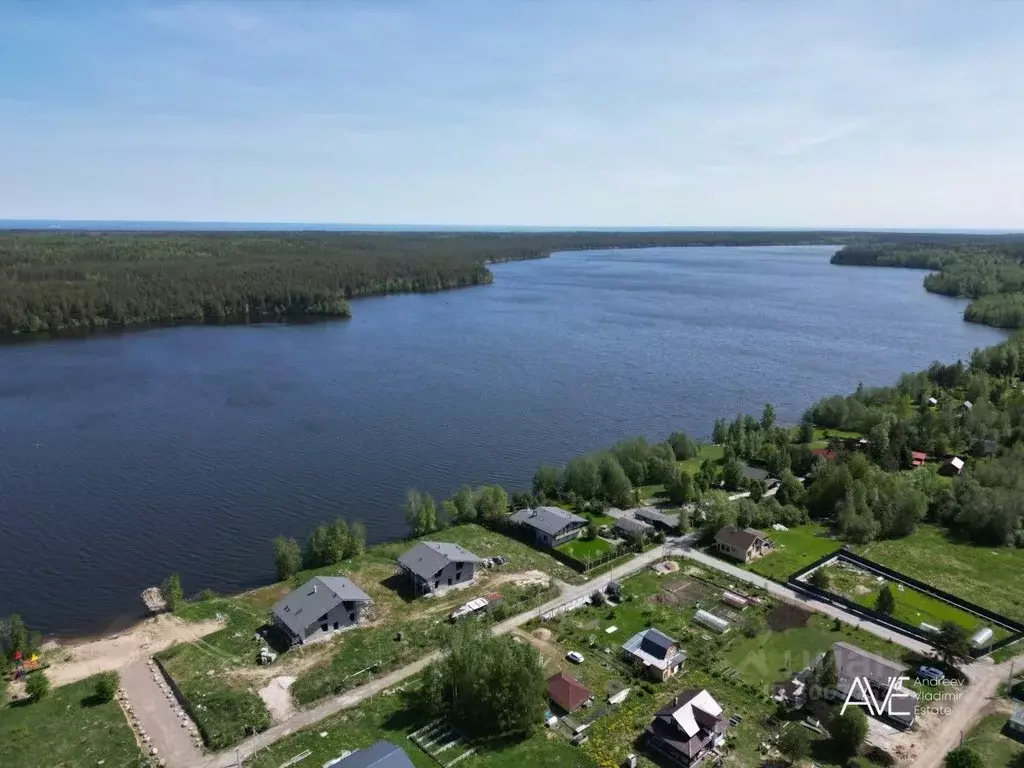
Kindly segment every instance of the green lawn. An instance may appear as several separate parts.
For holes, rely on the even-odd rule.
[[[811,524],[792,528],[784,532],[769,529],[766,533],[776,544],[776,551],[750,563],[746,567],[759,574],[783,583],[794,572],[826,555],[839,549],[841,544],[830,536],[829,530],[823,526]]]
[[[101,764],[110,768],[138,767],[144,760],[118,702],[96,703],[93,699],[95,681],[94,677],[54,689],[39,703],[0,707],[0,764],[6,768],[93,768]]]
[[[744,681],[763,688],[767,694],[772,683],[783,681],[813,663],[817,656],[839,641],[849,642],[863,649],[899,662],[907,651],[903,647],[845,625],[838,632],[834,628],[834,622],[820,615],[814,615],[809,618],[807,626],[779,632],[766,632],[754,638],[742,638],[731,645],[722,657],[725,664],[737,670]]]
[[[679,467],[692,475],[696,474],[704,460],[720,461],[724,455],[724,446],[716,444],[700,444],[698,456],[684,461],[678,462]]]
[[[579,538],[556,547],[558,550],[571,556],[582,562],[587,562],[588,558],[600,558],[606,556],[613,550],[613,546],[608,542],[600,538],[589,540]]]
[[[1009,632],[955,606],[904,585],[889,584],[896,604],[892,616],[916,627],[924,622],[936,627],[949,620],[963,627],[972,634],[980,628],[991,626],[996,642],[1008,636]],[[879,594],[884,586],[869,572],[846,567],[831,566],[827,568],[830,578],[830,590],[869,608],[875,608]]]
[[[1006,735],[1002,731],[1008,718],[1008,714],[994,714],[986,717],[968,733],[964,743],[980,753],[986,768],[1022,768],[1024,764],[1024,744]]]
[[[1024,621],[1024,593],[1019,588],[1021,576],[1024,571],[1024,549],[990,548],[958,543],[949,539],[943,531],[933,526],[922,526],[912,536],[902,539],[876,542],[857,549],[861,555],[957,596],[1015,619]]]

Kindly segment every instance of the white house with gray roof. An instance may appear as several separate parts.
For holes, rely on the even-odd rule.
[[[272,613],[276,625],[288,639],[292,646],[300,645],[327,639],[335,632],[357,625],[364,610],[372,603],[372,599],[349,579],[342,577],[316,576],[272,606]]]
[[[517,511],[510,516],[510,522],[532,531],[537,545],[553,547],[574,539],[578,537],[587,524],[587,520],[560,508],[549,506],[541,506],[534,508],[528,508]]]
[[[439,542],[430,542],[420,541],[398,559],[399,567],[406,575],[416,596],[441,592],[450,588],[471,583],[475,577],[475,568],[482,560],[458,544]]]

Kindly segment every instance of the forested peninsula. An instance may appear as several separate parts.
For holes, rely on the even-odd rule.
[[[847,245],[833,256],[832,263],[843,265],[886,266],[934,270],[924,278],[924,287],[931,292],[945,295],[972,299],[964,311],[964,320],[1002,328],[1015,329],[1024,327],[1024,236],[990,237],[986,242],[972,241],[938,246],[931,243],[889,243]]]
[[[0,234],[0,335],[183,322],[236,322],[315,317],[350,317],[349,298],[393,293],[434,291],[492,282],[488,262],[540,258],[561,250],[674,246],[733,246],[837,244],[905,253],[908,247],[944,253],[956,248],[988,253],[998,237],[836,232],[558,232],[552,233],[402,232],[89,232],[11,231]]]

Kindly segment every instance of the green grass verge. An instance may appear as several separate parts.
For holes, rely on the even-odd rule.
[[[117,702],[98,703],[93,699],[96,676],[53,689],[48,696],[37,703],[0,707],[0,764],[6,768],[82,768],[102,765],[117,768],[145,764],[145,760],[134,740],[132,732]]]
[[[971,730],[964,741],[966,745],[974,749],[981,755],[986,768],[1021,768],[1024,764],[1024,744],[1004,734],[1003,729],[1009,716],[1005,714],[993,714],[986,717]]]
[[[1024,550],[1009,548],[989,548],[959,543],[952,540],[941,530],[933,526],[921,526],[914,534],[903,539],[876,542],[856,549],[860,554],[897,571],[976,604],[998,612],[1019,621],[1024,620],[1024,594],[1019,588],[1021,575],[1024,571]]]
[[[775,551],[746,565],[749,570],[777,581],[785,582],[791,574],[803,567],[840,548],[841,543],[831,538],[829,530],[823,526],[813,524],[795,527],[783,532],[770,529],[766,532],[776,545]]]

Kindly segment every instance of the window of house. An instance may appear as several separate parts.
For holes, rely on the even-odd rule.
[[[322,623],[321,626],[321,631],[325,631],[324,632],[328,631],[328,624],[326,623]]]
[[[349,615],[349,621],[351,622],[355,622],[356,620],[356,616],[355,612],[350,612]]]
[[[338,630],[340,627],[340,623],[337,621],[335,621],[333,625],[333,629]]]

